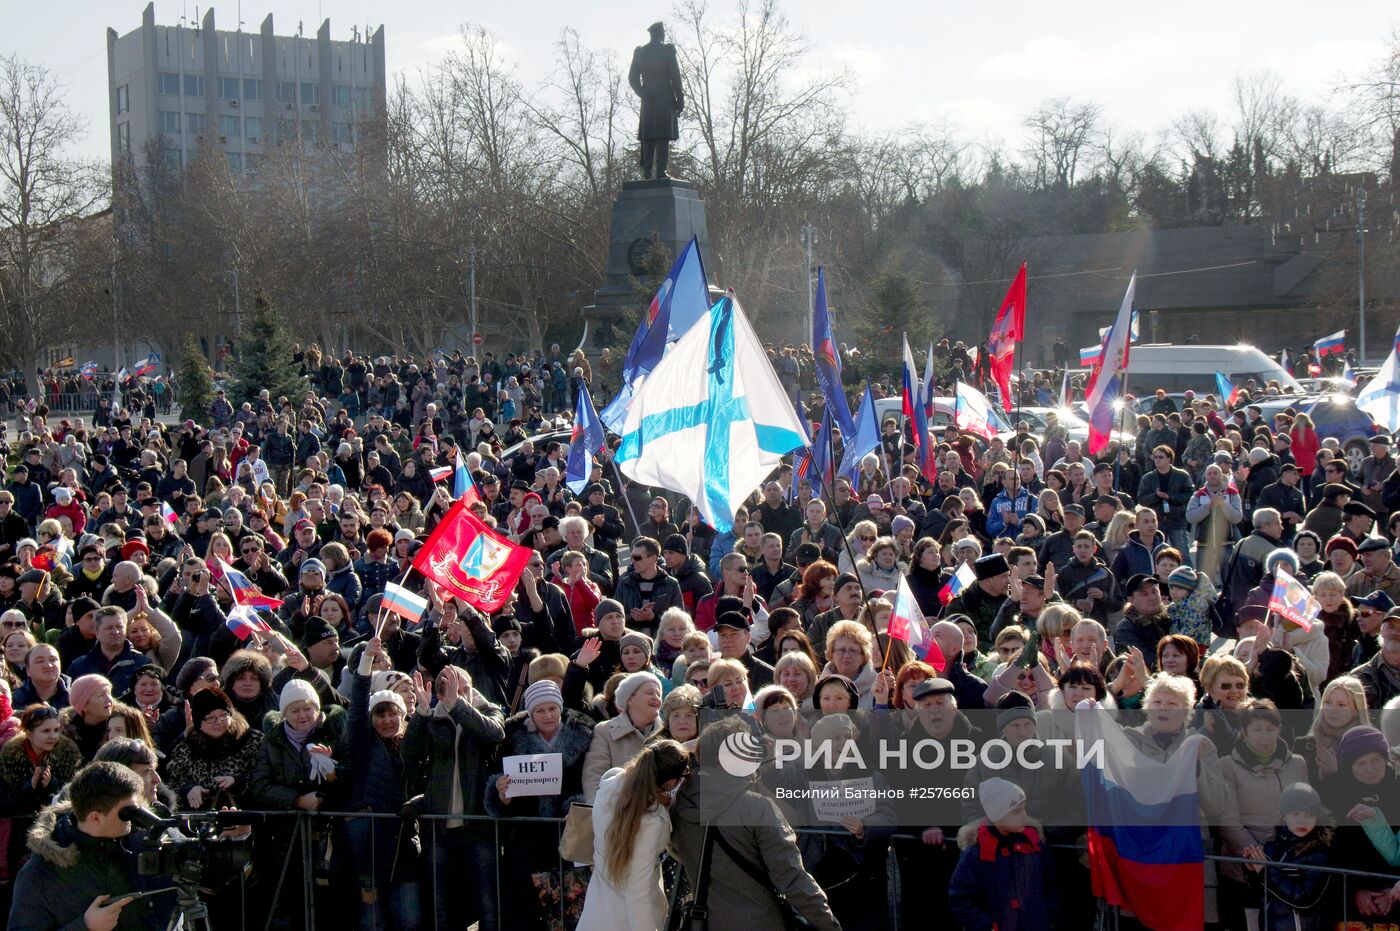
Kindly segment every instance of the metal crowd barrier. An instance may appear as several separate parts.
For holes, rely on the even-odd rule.
[[[234,889],[221,888],[207,899],[217,927],[268,931],[275,927],[316,928],[318,908],[328,927],[344,928],[343,921],[359,922],[358,864],[347,849],[344,830],[332,832],[329,857],[317,840],[328,824],[370,821],[370,871],[376,871],[374,835],[382,823],[397,836],[401,815],[366,812],[247,812],[265,824],[254,828],[254,872],[252,884],[241,874]],[[519,845],[502,848],[513,826],[532,824],[552,824],[554,858],[553,888],[558,890],[558,913],[546,915],[550,931],[572,930],[566,877],[575,867],[557,856],[558,842],[563,830],[563,819],[535,817],[496,818],[482,815],[456,816],[455,821],[491,824],[496,903],[506,903],[506,919],[498,926],[504,929],[518,925],[522,903],[514,897],[519,881],[503,882],[503,858],[521,852]],[[418,927],[427,931],[436,931],[434,904],[439,891],[427,839],[423,838],[417,872],[420,882],[417,898],[422,907]],[[1400,874],[1385,874],[1328,866],[1307,869],[1341,878],[1342,923],[1361,916],[1352,902],[1351,887],[1358,881],[1377,880],[1389,886],[1400,880]],[[899,928],[899,875],[894,856],[888,857],[890,928]],[[1115,931],[1122,916],[1119,909],[1099,903],[1095,925],[1098,931]],[[438,823],[453,820],[452,816],[419,814],[420,835],[436,834]],[[1238,857],[1206,854],[1206,863],[1258,865],[1259,861]],[[1249,888],[1268,890],[1268,869],[1252,874],[1259,882]],[[842,834],[841,829],[802,828],[803,834]],[[1083,853],[1084,846],[1051,843],[1051,849]],[[291,831],[276,831],[280,838],[269,837],[275,824],[292,821]],[[285,845],[280,864],[268,858],[268,847],[280,851]],[[918,835],[894,834],[891,841],[918,841]],[[354,897],[347,905],[331,897],[339,893]],[[667,865],[668,896],[675,866]],[[1263,895],[1253,895],[1247,907],[1257,907]],[[392,907],[392,899],[382,899],[386,911]],[[233,898],[237,903],[237,921],[232,916]],[[375,931],[392,926],[373,922]]]

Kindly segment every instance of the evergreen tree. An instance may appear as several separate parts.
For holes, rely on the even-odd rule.
[[[178,390],[182,417],[198,421],[206,417],[214,397],[214,384],[208,364],[193,334],[185,333],[181,343],[181,357],[174,378]]]
[[[274,403],[280,395],[297,400],[307,388],[306,382],[293,359],[293,340],[280,316],[262,296],[257,295],[251,321],[238,343],[237,361],[233,367],[234,383],[230,392],[233,403],[254,400],[262,389],[268,390]]]

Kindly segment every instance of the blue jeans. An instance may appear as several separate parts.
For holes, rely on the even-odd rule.
[[[418,881],[395,882],[376,890],[378,894],[375,902],[360,901],[359,931],[418,931],[421,917]]]
[[[1166,532],[1168,545],[1175,548],[1181,552],[1186,564],[1194,566],[1191,550],[1191,537],[1187,528],[1170,530]]]

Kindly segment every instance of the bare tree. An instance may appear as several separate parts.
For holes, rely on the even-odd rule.
[[[37,390],[36,366],[41,349],[68,331],[76,318],[58,300],[74,283],[80,222],[103,204],[107,192],[103,174],[97,167],[72,158],[67,150],[82,137],[81,123],[68,107],[65,90],[46,69],[13,55],[0,58],[0,267],[4,272],[0,285],[0,352],[24,372],[32,389]]]
[[[1065,190],[1075,185],[1079,165],[1095,134],[1103,107],[1093,102],[1078,103],[1067,97],[1046,99],[1022,123],[1029,132],[1026,149],[1034,175],[1036,187],[1042,189],[1054,187]]]

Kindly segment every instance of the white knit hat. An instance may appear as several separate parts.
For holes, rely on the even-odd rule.
[[[373,692],[369,697],[368,704],[369,710],[372,714],[377,706],[383,703],[391,703],[397,706],[402,715],[407,716],[406,701],[397,693],[388,689]]]
[[[319,695],[311,683],[303,679],[293,678],[284,685],[279,697],[279,711],[285,714],[289,706],[298,701],[306,701],[318,710],[322,707]]]
[[[981,783],[978,787],[978,798],[989,821],[995,823],[1003,818],[1014,809],[1025,802],[1025,793],[1018,785],[1000,777],[994,777]]]
[[[644,670],[632,673],[622,680],[616,689],[614,703],[619,713],[625,713],[628,700],[637,689],[648,683],[655,684],[660,692],[660,682],[656,675],[650,672]]]

